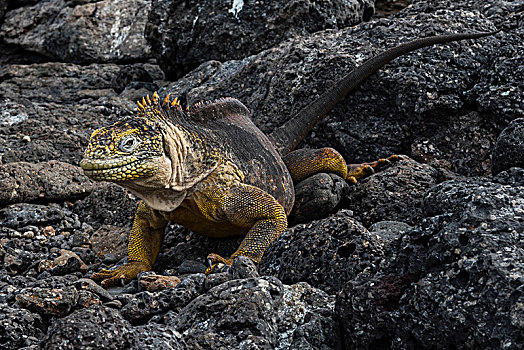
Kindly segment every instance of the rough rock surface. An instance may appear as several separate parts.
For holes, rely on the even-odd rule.
[[[396,153],[412,155],[420,162],[429,159],[446,160],[449,169],[464,175],[483,175],[489,172],[491,151],[498,133],[513,119],[523,113],[522,88],[514,79],[502,78],[508,76],[518,79],[522,74],[522,68],[517,62],[521,54],[522,29],[516,22],[519,11],[515,4],[516,14],[508,20],[513,30],[484,39],[429,48],[397,59],[372,77],[331,111],[328,118],[307,138],[305,144],[314,147],[330,146],[340,150],[344,157],[352,162],[369,161]],[[354,67],[375,53],[412,38],[446,32],[467,32],[491,30],[502,23],[498,16],[485,18],[479,11],[469,9],[468,5],[445,1],[438,4],[439,11],[433,11],[432,2],[418,3],[420,9],[415,13],[410,7],[393,17],[369,22],[352,28],[317,33],[305,38],[290,39],[275,47],[239,61],[229,61],[213,68],[214,73],[196,87],[175,83],[167,86],[166,91],[173,91],[189,104],[204,99],[213,99],[224,95],[237,97],[251,109],[255,121],[262,130],[269,132],[299,110],[305,107],[319,94]],[[492,71],[497,73],[499,85],[493,86]],[[491,5],[493,9],[504,4],[498,3]]]
[[[34,164],[23,162],[16,162],[0,165],[0,205],[24,202],[32,202],[44,199],[50,201],[70,200],[76,197],[83,197],[95,188],[94,183],[89,180],[78,167],[67,163],[56,161],[51,161]]]
[[[500,134],[493,150],[492,161],[492,173],[497,174],[512,167],[517,167],[524,168],[524,119],[520,118],[512,121]]]
[[[522,185],[493,183],[487,179],[473,179],[445,182],[427,191],[424,200],[424,211],[426,218],[398,241],[395,248],[383,257],[376,272],[372,274],[366,273],[349,282],[337,297],[337,313],[344,329],[343,340],[349,347],[368,348],[505,348],[518,349],[524,345],[522,331],[524,326],[523,293],[521,286],[524,282],[523,269],[524,257],[522,244],[524,229],[524,201]]]
[[[325,217],[335,209],[345,194],[349,193],[349,186],[344,179],[334,174],[320,173],[307,178],[295,185],[295,195],[296,199],[288,221],[290,225],[311,221],[313,219],[317,219]]]
[[[270,274],[277,277],[285,283],[290,284],[305,281],[318,288],[334,294],[344,286],[345,282],[354,278],[361,272],[374,268],[375,260],[383,255],[382,242],[378,240],[378,236],[369,232],[357,221],[352,218],[352,212],[344,210],[328,218],[307,224],[300,224],[288,230],[273,243],[266,252],[260,264],[260,269],[263,274]]]
[[[286,39],[309,34],[326,29],[337,29],[353,25],[369,19],[374,11],[374,2],[370,0],[308,0],[304,1],[286,0],[269,0],[255,1],[251,0],[219,1],[198,1],[182,2],[170,0],[153,0],[146,32],[153,54],[167,75],[172,78],[178,78],[202,63],[211,60],[225,61],[235,59],[241,59],[272,47]]]
[[[209,348],[229,348],[256,347],[270,348],[276,346],[278,325],[277,321],[282,301],[283,288],[282,284],[278,279],[271,277],[254,278],[228,281],[211,289],[206,293],[194,299],[172,320],[174,328],[185,336],[184,339],[189,347],[203,346]]]
[[[355,215],[366,227],[378,221],[389,220],[403,221],[409,224],[413,224],[422,218],[422,201],[425,191],[435,185],[438,181],[439,173],[435,168],[406,159],[377,173],[373,176],[363,180],[344,200],[347,207],[353,211]]]
[[[51,0],[38,2],[32,6],[21,7],[8,12],[0,30],[0,34],[6,43],[18,45],[27,50],[32,51],[63,61],[85,64],[95,62],[130,61],[144,60],[148,58],[149,52],[143,33],[150,8],[150,1],[144,0],[135,0],[123,2],[114,0],[94,1],[80,1]]]
[[[380,2],[381,14],[365,23],[344,28],[352,17],[342,10],[330,23],[330,13],[338,5],[369,7],[369,1],[287,1],[288,7],[268,7],[268,15],[282,15],[265,47],[241,54],[236,60],[219,59],[200,63],[189,50],[183,58],[188,67],[198,67],[176,81],[167,80],[158,63],[151,59],[143,31],[147,20],[149,33],[179,26],[184,33],[177,37],[148,37],[154,47],[163,41],[167,53],[179,52],[176,40],[190,34],[196,2],[186,2],[186,12],[167,17],[181,2],[155,1],[154,12],[148,18],[149,1],[77,0],[0,0],[0,349],[93,348],[236,348],[325,349],[524,348],[523,269],[524,170],[519,162],[519,118],[523,117],[524,1],[419,0],[400,11],[388,12],[402,1]],[[154,274],[181,281],[176,286],[151,292],[136,281],[106,291],[89,278],[93,272],[123,263],[137,198],[115,185],[89,183],[76,167],[92,130],[134,113],[136,99],[157,90],[180,96],[184,104],[224,96],[235,96],[249,107],[258,126],[269,133],[355,66],[381,50],[416,37],[446,32],[489,30],[497,27],[504,30],[493,37],[429,48],[398,59],[374,75],[337,106],[300,147],[335,146],[350,162],[371,161],[397,152],[413,159],[400,162],[350,187],[334,176],[322,174],[297,187],[297,220],[305,223],[291,227],[272,244],[259,267],[246,259],[237,259],[232,267],[219,267],[214,275],[204,275],[206,254],[213,252],[227,256],[237,249],[240,238],[212,239],[196,235],[176,225],[169,225],[155,270],[139,277],[144,283]],[[244,17],[261,9],[248,0],[235,15],[226,11],[242,1],[229,1],[226,10],[213,15],[203,8],[194,28],[209,28],[222,19],[236,19],[215,30],[200,31],[199,50],[206,50],[216,44],[224,48],[220,53],[231,54],[248,38],[268,36],[261,16],[249,21]],[[248,25],[254,30],[234,43],[220,29]],[[168,5],[172,8],[155,17]]]

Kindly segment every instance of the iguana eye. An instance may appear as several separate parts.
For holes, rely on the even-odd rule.
[[[120,141],[119,147],[120,151],[127,152],[131,152],[138,146],[139,142],[137,138],[133,135],[129,135]]]

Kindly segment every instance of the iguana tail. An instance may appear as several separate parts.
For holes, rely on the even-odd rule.
[[[488,32],[441,35],[422,38],[398,45],[383,52],[369,59],[360,66],[355,69],[334,84],[332,88],[325,92],[317,99],[294,115],[291,119],[275,130],[268,136],[282,156],[292,151],[323,117],[339,102],[362,82],[372,74],[389,62],[398,57],[421,48],[438,44],[467,39],[473,39],[496,34],[499,31]]]

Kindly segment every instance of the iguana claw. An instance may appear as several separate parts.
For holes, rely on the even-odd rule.
[[[393,155],[387,158],[382,158],[376,161],[367,163],[355,164],[348,164],[348,174],[346,180],[350,182],[355,183],[360,179],[367,177],[384,168],[392,165],[393,163],[404,159],[404,157],[397,155]]]
[[[232,265],[233,261],[232,257],[228,259],[224,258],[217,254],[212,253],[208,255],[207,260],[208,267],[206,270],[205,274],[210,274],[218,263],[222,263],[226,265]]]
[[[139,273],[151,270],[151,267],[145,263],[136,261],[131,261],[127,263],[114,270],[103,269],[98,272],[93,274],[91,278],[96,281],[101,281],[101,285],[104,287],[122,285],[122,286],[136,278]]]

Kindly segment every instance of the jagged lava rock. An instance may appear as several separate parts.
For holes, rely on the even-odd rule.
[[[412,154],[420,161],[433,158],[446,160],[451,170],[467,175],[486,174],[489,170],[490,153],[497,135],[509,120],[523,114],[521,90],[514,82],[520,76],[519,50],[522,40],[518,33],[511,31],[478,40],[434,46],[396,59],[366,81],[354,92],[337,105],[306,140],[305,144],[314,148],[330,146],[340,151],[350,163],[366,162],[394,154]],[[265,132],[269,132],[313,101],[318,94],[330,88],[331,84],[372,55],[396,44],[425,35],[444,33],[494,30],[493,23],[483,17],[479,12],[463,10],[455,6],[452,10],[428,11],[415,14],[401,12],[394,17],[370,22],[351,29],[320,32],[305,38],[295,38],[243,60],[223,62],[199,87],[175,84],[166,87],[166,92],[174,92],[189,104],[202,100],[228,96],[239,98],[252,112],[255,123]],[[494,70],[504,78],[495,84],[491,78]],[[487,101],[481,109],[477,108],[477,100]],[[505,99],[505,90],[512,91],[509,101]]]
[[[136,108],[136,100],[130,100],[125,97],[119,97],[114,88],[121,87],[122,81],[115,81],[122,68],[115,64],[93,64],[85,66],[68,63],[49,62],[37,64],[20,64],[2,65],[0,70],[0,104],[2,111],[0,118],[0,162],[4,163],[25,161],[36,162],[55,160],[77,165],[90,136],[95,129],[112,123],[121,118],[132,114]],[[130,66],[145,69],[155,81],[164,77],[157,65],[137,63]]]
[[[304,281],[333,295],[344,286],[346,282],[353,279],[361,272],[365,270],[374,269],[376,260],[383,255],[382,242],[377,235],[369,232],[358,222],[352,218],[352,212],[345,210],[340,210],[337,214],[324,219],[305,224],[300,224],[289,229],[277,238],[270,246],[265,253],[259,267],[261,274],[267,274],[275,276],[287,284]]]
[[[524,118],[520,118],[512,121],[502,132],[499,136],[493,150],[492,159],[492,173],[497,174],[512,167],[517,167],[524,168]]]
[[[299,1],[279,0],[218,2],[214,1],[184,2],[169,0],[154,0],[146,29],[146,34],[154,55],[167,75],[172,78],[178,78],[205,61],[212,60],[225,61],[235,59],[241,59],[274,46],[287,38],[310,34],[325,29],[336,29],[354,25],[370,18],[374,11],[374,0],[352,0],[348,1],[334,0],[313,0]]]
[[[342,199],[349,191],[349,186],[344,179],[334,174],[319,173],[305,179],[295,185],[295,202],[291,213],[288,218],[288,223],[290,226],[298,223],[302,223],[328,216],[335,209]]]
[[[283,290],[282,282],[273,277],[259,277],[261,278],[239,279],[226,282],[211,289],[206,293],[194,299],[171,321],[175,329],[184,336],[183,338],[189,347],[220,348],[241,348],[245,346],[264,348],[270,348],[275,346],[277,341],[278,327],[277,321],[282,302]]]
[[[148,59],[150,51],[143,34],[150,7],[150,1],[144,0],[134,0],[123,3],[119,1],[109,0],[93,2],[89,1],[71,2],[60,0],[41,1],[32,6],[21,7],[8,12],[0,30],[0,34],[5,42],[63,61],[85,64],[85,63],[139,60]]]
[[[372,176],[362,180],[343,201],[342,206],[351,209],[357,219],[361,221],[364,226],[369,226],[374,223],[386,220],[404,221],[408,224],[413,224],[417,222],[423,217],[422,206],[422,200],[426,191],[439,182],[439,173],[435,168],[406,158],[391,166],[378,172]]]
[[[524,345],[523,333],[524,325],[523,293],[524,277],[522,270],[524,263],[524,253],[522,243],[524,231],[524,200],[522,184],[513,183],[505,184],[491,182],[487,179],[476,178],[444,182],[427,191],[424,200],[424,213],[427,218],[398,240],[383,258],[375,274],[362,274],[347,284],[337,297],[336,311],[341,321],[343,332],[342,336],[347,347],[369,348],[420,349],[441,347],[462,349],[491,348],[521,349]]]
[[[0,347],[4,349],[17,349],[30,346],[38,345],[39,341],[44,335],[42,318],[38,315],[27,310],[18,308],[14,308],[5,303],[0,303],[0,328],[2,331],[0,334]]]
[[[12,203],[28,202],[45,199],[47,201],[71,200],[76,198],[85,196],[95,188],[95,184],[85,176],[79,167],[66,163],[58,161],[51,161],[34,164],[25,162],[17,162],[0,165],[0,205]]]

